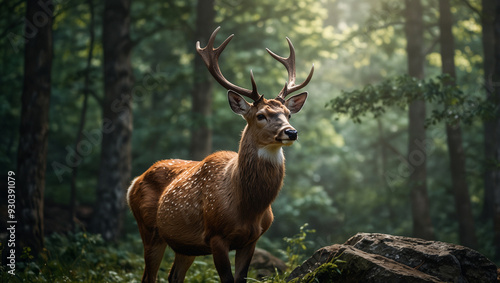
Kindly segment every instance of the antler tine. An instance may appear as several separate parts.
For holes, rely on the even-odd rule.
[[[228,37],[218,48],[214,48],[215,39],[220,27],[217,27],[214,31],[210,37],[206,47],[202,48],[201,49],[199,40],[196,44],[197,53],[199,53],[212,76],[216,79],[219,84],[229,90],[234,91],[239,94],[247,97],[257,102],[261,97],[258,93],[256,84],[252,73],[251,72],[252,90],[250,90],[237,86],[230,82],[225,78],[220,70],[218,60],[220,55],[223,51],[230,41],[234,36],[233,34]]]
[[[290,54],[288,58],[285,58],[278,55],[273,52],[268,48],[266,48],[266,49],[270,55],[285,66],[288,72],[288,83],[286,84],[294,84],[296,75],[295,72],[295,51],[292,43],[290,39],[287,37],[288,45],[289,43]]]
[[[266,47],[266,49],[271,56],[278,61],[284,65],[287,70],[288,74],[288,81],[278,95],[277,99],[278,98],[284,99],[287,95],[296,91],[306,86],[310,81],[312,77],[314,70],[314,65],[313,65],[309,74],[305,81],[299,85],[295,85],[296,76],[295,59],[295,50],[291,40],[287,37],[287,41],[289,45],[290,53],[289,57],[287,58],[282,57],[276,54]]]

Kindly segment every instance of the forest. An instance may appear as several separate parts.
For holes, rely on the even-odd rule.
[[[266,52],[266,48],[288,57],[287,36],[295,45],[297,81],[303,82],[314,64],[314,75],[305,90],[310,94],[301,112],[291,117],[290,122],[299,133],[299,140],[285,149],[286,173],[283,187],[273,204],[274,223],[256,244],[294,266],[321,247],[343,242],[358,232],[376,232],[454,243],[473,248],[500,265],[500,8],[498,0],[361,0],[357,1],[337,0],[193,0],[139,1],[125,0],[85,1],[63,0],[17,1],[1,0],[0,30],[1,34],[0,151],[0,216],[0,238],[2,254],[1,280],[44,282],[140,282],[144,265],[142,245],[136,222],[124,198],[131,181],[161,159],[200,160],[211,153],[222,150],[237,151],[245,122],[228,107],[227,90],[214,80],[196,51],[197,40],[204,47],[213,31],[220,27],[215,47],[233,33],[234,37],[219,59],[221,70],[229,81],[250,89],[250,71],[266,99],[274,98],[287,81],[287,70]],[[218,278],[210,258],[196,260],[187,282],[217,282]],[[174,256],[168,249],[158,275],[164,283]],[[9,256],[15,257],[15,275],[9,274]]]

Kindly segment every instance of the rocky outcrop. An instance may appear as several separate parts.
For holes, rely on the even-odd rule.
[[[342,245],[334,245],[320,249],[303,264],[294,270],[288,278],[288,281],[303,282],[326,282],[330,281],[341,282],[496,282],[497,274],[496,266],[484,256],[473,250],[462,246],[440,242],[382,234],[358,233]]]

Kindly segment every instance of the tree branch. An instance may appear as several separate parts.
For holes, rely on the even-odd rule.
[[[425,56],[431,53],[432,51],[438,43],[440,40],[440,36],[436,36],[433,41],[431,45],[424,51],[424,56]]]
[[[483,16],[482,12],[478,10],[478,9],[473,6],[472,5],[469,1],[470,0],[462,0],[463,3],[470,9],[474,12],[479,15],[480,18],[484,17]]]
[[[187,33],[191,33],[192,35],[192,30],[186,22],[186,24],[178,25],[169,25],[159,24],[155,27],[150,30],[142,32],[138,32],[138,34],[142,34],[131,41],[131,46],[132,48],[136,46],[142,41],[147,38],[152,36],[159,32],[167,30],[182,30]]]

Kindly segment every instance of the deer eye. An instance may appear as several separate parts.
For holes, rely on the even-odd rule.
[[[265,115],[261,114],[257,115],[257,118],[259,121],[264,120],[266,119]]]
[[[291,114],[289,114],[288,117],[288,119],[291,119]]]

